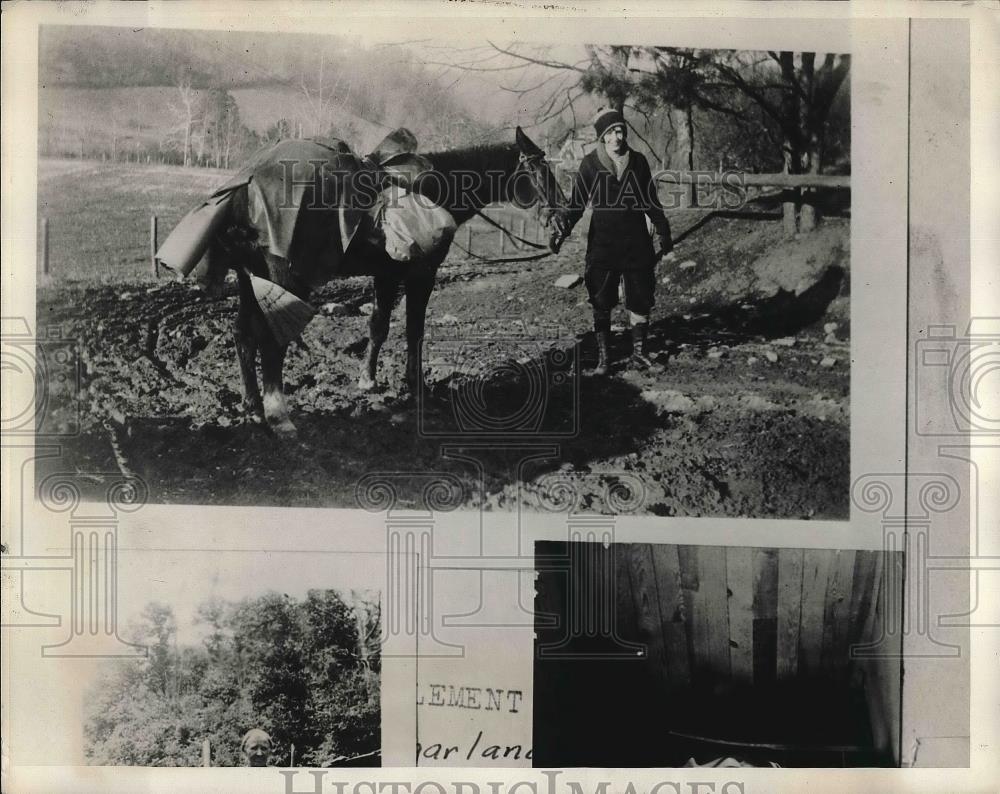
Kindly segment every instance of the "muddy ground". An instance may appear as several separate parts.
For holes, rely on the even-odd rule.
[[[559,255],[526,264],[485,264],[450,258],[430,302],[425,360],[427,391],[409,396],[403,385],[403,306],[399,307],[380,368],[381,390],[367,395],[354,387],[367,337],[368,280],[350,279],[328,284],[314,300],[323,309],[289,353],[285,384],[300,440],[282,443],[243,409],[231,330],[236,285],[215,299],[182,283],[54,284],[38,288],[38,327],[59,330],[69,363],[52,362],[41,438],[60,443],[60,455],[38,462],[38,478],[69,471],[98,498],[110,476],[124,469],[144,479],[155,502],[319,506],[385,506],[373,479],[391,480],[399,506],[570,509],[662,515],[847,518],[849,484],[849,224],[829,218],[819,230],[797,239],[784,238],[780,221],[678,215],[672,221],[683,237],[675,264],[661,266],[651,337],[659,371],[635,372],[619,367],[608,378],[587,377],[595,356],[585,289],[553,287],[557,276],[581,271],[585,233],[578,230]],[[622,327],[615,336],[614,356],[624,360],[631,346]],[[437,471],[444,488],[427,488]]]

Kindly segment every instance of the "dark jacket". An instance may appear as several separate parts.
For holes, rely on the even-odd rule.
[[[642,270],[653,267],[655,260],[654,247],[647,229],[646,218],[650,218],[657,236],[659,249],[668,253],[672,247],[670,227],[658,198],[648,161],[641,153],[631,150],[629,160],[620,180],[616,177],[613,163],[601,144],[584,157],[575,180],[568,218],[570,230],[579,220],[588,205],[592,206],[593,212],[588,237],[586,268],[613,268],[621,270]]]

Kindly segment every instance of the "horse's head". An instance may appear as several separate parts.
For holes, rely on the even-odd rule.
[[[516,142],[520,152],[518,165],[515,171],[513,200],[519,206],[526,208],[534,207],[540,221],[552,230],[549,246],[556,251],[565,231],[561,228],[563,215],[561,211],[567,207],[568,203],[555,175],[546,160],[544,151],[533,142],[518,125],[516,129]]]

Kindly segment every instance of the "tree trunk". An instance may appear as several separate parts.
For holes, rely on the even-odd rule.
[[[784,167],[785,173],[794,174],[802,173],[802,145],[796,130],[801,129],[800,120],[801,106],[798,81],[794,63],[794,53],[787,51],[780,51],[779,60],[785,84],[781,101],[781,116],[784,121],[783,149]],[[798,231],[798,215],[801,204],[801,195],[799,189],[793,188],[786,192],[783,208],[783,221],[786,234],[793,235]]]
[[[688,170],[692,172],[695,170],[695,136],[694,113],[693,105],[689,105],[686,109],[685,114],[687,133],[687,160]],[[698,205],[697,187],[696,180],[692,179],[689,196],[689,206],[694,207]]]

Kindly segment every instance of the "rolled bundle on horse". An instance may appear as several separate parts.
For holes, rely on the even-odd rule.
[[[446,257],[457,227],[494,202],[513,201],[523,208],[536,207],[545,224],[566,201],[539,148],[518,127],[515,144],[476,147],[425,155],[415,154],[416,138],[406,129],[394,131],[370,156],[358,157],[340,140],[283,140],[259,150],[241,171],[180,222],[156,253],[157,260],[182,275],[210,285],[220,283],[231,269],[237,275],[240,298],[235,334],[247,408],[262,415],[281,436],[294,434],[283,393],[282,374],[285,351],[316,313],[308,301],[311,290],[338,276],[372,275],[376,300],[369,326],[369,345],[358,384],[362,389],[374,388],[379,353],[388,333],[390,315],[401,284],[405,287],[407,311],[407,378],[412,392],[421,376],[420,356],[426,309],[439,265]],[[256,367],[259,350],[264,394],[258,386]]]

